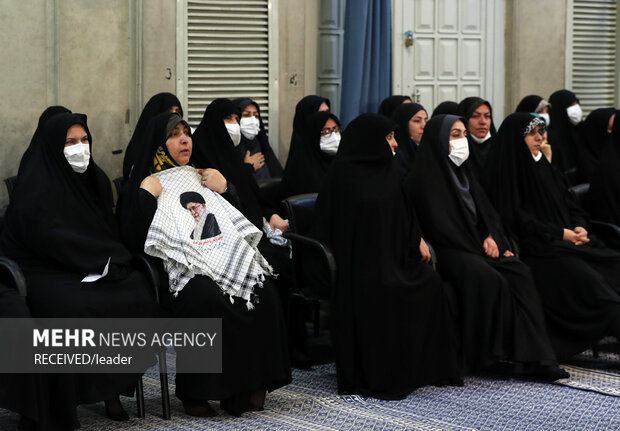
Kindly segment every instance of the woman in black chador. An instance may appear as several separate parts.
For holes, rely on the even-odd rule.
[[[469,142],[469,162],[470,168],[477,179],[485,164],[487,156],[490,149],[493,144],[493,137],[496,133],[496,129],[493,120],[493,114],[491,104],[487,101],[479,97],[467,97],[460,102],[458,106],[460,115],[464,118],[467,131],[467,138]]]
[[[7,213],[0,248],[4,254],[17,261],[24,273],[28,287],[28,304],[34,317],[153,317],[156,308],[145,277],[130,267],[131,253],[121,244],[113,210],[112,192],[108,178],[91,157],[92,141],[86,122],[86,115],[61,113],[53,116],[46,121],[40,134],[36,134],[28,151],[28,161],[22,165],[11,208]],[[135,374],[71,374],[72,383],[67,384],[59,398],[67,403],[62,408],[68,409],[79,404],[105,400],[108,417],[119,420],[128,418],[118,399],[118,393],[132,392],[138,378]],[[104,273],[107,268],[107,275],[91,283],[81,282],[87,275]],[[146,361],[154,360],[152,354]]]
[[[126,149],[123,164],[123,177],[125,181],[128,179],[132,169],[137,160],[139,160],[144,149],[141,145],[143,141],[145,132],[148,124],[152,118],[161,113],[166,112],[177,112],[182,118],[183,114],[182,106],[178,98],[174,94],[163,92],[165,93],[159,93],[151,97],[144,107],[136,125],[132,136]]]
[[[606,163],[606,159],[602,157],[604,149],[609,146],[612,138],[612,129],[616,111],[615,108],[599,108],[591,112],[586,118],[580,128],[580,140],[578,141],[577,156],[577,183],[591,183],[593,179],[597,174],[601,165]]]
[[[490,198],[496,206],[511,234],[519,243],[521,257],[531,268],[543,303],[549,334],[558,358],[567,358],[590,347],[606,334],[620,335],[620,253],[607,249],[602,242],[587,232],[588,225],[586,216],[577,206],[568,190],[564,177],[541,156],[540,147],[545,124],[543,120],[528,113],[514,113],[505,119],[498,133],[495,146],[489,156],[487,168],[484,174],[484,184]]]
[[[221,400],[221,407],[238,416],[246,410],[262,410],[266,391],[271,391],[290,382],[290,373],[283,317],[276,291],[268,280],[256,292],[260,302],[256,301],[252,311],[243,301],[237,300],[233,303],[218,284],[208,275],[196,275],[190,279],[176,297],[170,289],[169,278],[160,264],[160,296],[162,306],[177,317],[199,317],[222,318],[224,343],[222,356],[223,372],[219,374],[196,374],[176,373],[176,396],[182,400],[186,413],[195,416],[212,416],[216,414],[208,404],[208,400]],[[145,150],[135,167],[129,182],[124,188],[119,200],[118,208],[123,238],[130,246],[138,251],[144,250],[147,234],[158,209],[158,198],[162,192],[160,180],[150,174],[188,165],[192,154],[193,146],[189,125],[175,113],[164,113],[157,116],[150,122],[142,145]],[[227,180],[215,169],[200,170],[203,186],[227,198]],[[186,360],[181,351],[176,353],[178,367]],[[183,206],[189,211],[191,202]],[[221,229],[223,220],[218,218]]]
[[[424,107],[416,103],[403,103],[395,109],[391,118],[396,123],[395,138],[398,144],[395,153],[395,160],[397,164],[401,169],[404,175],[408,174],[413,166],[415,160],[415,156],[423,134],[425,125],[428,121],[428,115]]]
[[[233,101],[240,113],[240,123],[241,139],[240,144],[235,148],[240,160],[251,165],[254,171],[254,179],[261,180],[272,178],[281,178],[283,174],[283,169],[271,147],[269,141],[260,111],[259,105],[253,100],[249,98],[241,98]]]
[[[340,123],[338,118],[327,110],[310,115],[306,120],[305,131],[300,143],[297,147],[294,155],[290,156],[282,180],[282,192],[285,197],[307,193],[317,193],[334,158],[340,142]]]
[[[336,287],[332,297],[333,341],[336,357],[339,394],[358,394],[384,399],[401,399],[417,388],[426,385],[462,384],[458,361],[454,322],[449,309],[444,285],[431,267],[421,260],[431,258],[426,245],[421,238],[415,215],[406,204],[402,188],[402,174],[394,163],[392,151],[396,146],[393,136],[394,123],[379,114],[363,114],[349,124],[336,159],[326,179],[317,201],[316,235],[328,244],[335,256],[338,272]]]
[[[570,171],[577,167],[578,149],[581,145],[579,131],[583,117],[577,96],[571,91],[564,89],[555,92],[550,96],[549,101],[551,105],[550,116],[550,121],[548,135],[548,140],[554,152],[553,164],[563,173]]]
[[[468,145],[463,119],[452,115],[434,117],[427,123],[412,172],[406,180],[406,187],[417,212],[425,236],[435,249],[437,256],[437,268],[440,274],[456,288],[463,349],[464,368],[467,373],[479,371],[500,360],[512,361],[515,372],[524,372],[543,379],[554,380],[568,375],[556,366],[556,359],[547,336],[541,304],[528,268],[509,251],[499,218],[471,171],[468,159]]]
[[[598,167],[592,178],[588,197],[590,214],[593,219],[615,224],[620,226],[620,116],[615,112],[611,137],[605,142]],[[615,244],[615,248],[620,247],[620,244]]]
[[[303,145],[303,137],[306,133],[306,121],[308,117],[317,112],[328,111],[331,109],[331,105],[330,100],[321,96],[313,95],[307,95],[298,102],[295,109],[295,114],[293,120],[293,128],[287,160],[285,167],[288,166],[298,148]]]

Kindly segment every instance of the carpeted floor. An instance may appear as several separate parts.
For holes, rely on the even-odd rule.
[[[292,384],[268,395],[264,412],[244,414],[242,418],[234,418],[219,410],[217,403],[211,404],[221,413],[216,419],[195,419],[184,414],[180,402],[172,397],[172,418],[169,422],[161,419],[161,408],[159,378],[153,369],[144,377],[147,417],[142,419],[135,418],[135,402],[131,399],[123,399],[123,403],[132,417],[129,422],[118,424],[103,418],[103,403],[79,407],[79,414],[83,430],[227,430],[504,430],[620,430],[620,355],[616,353],[602,353],[598,359],[586,354],[578,356],[566,369],[571,373],[571,379],[552,384],[480,377],[467,378],[464,387],[421,388],[404,400],[388,402],[354,396],[338,396],[336,392],[335,369],[332,364],[318,366],[309,371],[295,370]],[[17,415],[0,409],[0,430],[17,430]],[[174,393],[174,379],[171,375],[170,390]]]

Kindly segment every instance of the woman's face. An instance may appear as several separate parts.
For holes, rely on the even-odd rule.
[[[466,138],[467,134],[467,131],[463,122],[459,120],[457,120],[452,126],[450,131],[449,140],[450,141],[456,140],[459,139]],[[450,145],[448,146],[449,150],[449,154],[450,153],[452,149]]]
[[[532,155],[536,156],[539,154],[542,142],[543,142],[543,137],[540,131],[540,126],[536,126],[534,130],[533,130],[527,135],[526,135],[524,139],[526,144]]]
[[[89,142],[88,135],[84,128],[80,124],[75,124],[69,128],[66,135],[65,146],[66,147],[80,143],[87,144],[87,146]]]
[[[322,102],[320,106],[319,107],[318,112],[327,111],[329,111],[330,110],[328,104],[326,102]]]
[[[181,109],[180,107],[175,105],[175,106],[170,107],[168,110],[170,112],[176,113],[180,115],[181,115]]]
[[[259,118],[259,114],[258,109],[254,104],[248,104],[244,109],[241,114],[242,119],[243,118],[247,118],[254,117]]]
[[[321,136],[328,136],[332,134],[334,132],[339,132],[339,128],[337,123],[331,118],[329,118],[324,125],[320,133]]]
[[[484,138],[488,133],[490,129],[491,125],[491,113],[489,107],[483,103],[475,110],[471,116],[468,121],[469,130],[471,134],[480,139]]]
[[[398,146],[398,144],[394,136],[394,131],[392,131],[386,136],[386,140],[388,143],[393,154]]]
[[[236,124],[239,122],[239,118],[238,114],[234,113],[236,114],[232,114],[224,119],[224,123],[227,124]]]
[[[172,131],[165,144],[169,153],[173,159],[180,167],[188,164],[192,153],[192,141],[189,128],[182,123],[179,123]]]
[[[416,143],[420,143],[424,130],[425,126],[428,121],[428,116],[425,110],[421,110],[414,114],[408,122],[409,134],[412,140]]]

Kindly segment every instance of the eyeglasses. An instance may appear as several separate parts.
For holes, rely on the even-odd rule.
[[[332,128],[326,128],[321,130],[320,135],[323,136],[329,136],[333,133],[339,133],[340,131],[339,127],[336,127]]]

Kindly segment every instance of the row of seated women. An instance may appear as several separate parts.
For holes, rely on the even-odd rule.
[[[515,374],[550,380],[568,376],[556,362],[588,348],[606,334],[620,335],[619,255],[587,232],[587,221],[569,199],[560,174],[539,154],[546,123],[532,114],[509,115],[483,156],[490,161],[477,167],[469,138],[475,132],[466,116],[438,115],[422,128],[418,142],[411,133],[407,144],[414,143],[415,159],[409,166],[402,159],[407,146],[393,137],[406,129],[381,115],[363,115],[349,124],[340,144],[339,121],[329,110],[329,100],[309,95],[297,104],[290,153],[282,178],[283,196],[319,191],[315,235],[333,249],[338,267],[338,281],[332,296],[333,336],[340,393],[356,393],[388,399],[402,398],[421,385],[461,384],[463,376],[502,362],[510,364]],[[256,179],[280,176],[282,170],[269,146],[255,101],[218,99],[209,105],[194,135],[180,115],[183,110],[174,95],[164,94],[152,97],[141,116],[125,156],[126,183],[113,213],[109,181],[90,156],[92,143],[85,117],[62,108],[47,109],[20,166],[15,198],[7,212],[0,250],[19,263],[27,276],[29,310],[35,316],[81,317],[151,316],[159,314],[143,276],[131,267],[131,252],[145,252],[159,259],[161,308],[178,317],[222,317],[224,322],[223,374],[176,375],[176,392],[189,415],[213,416],[208,400],[220,400],[221,407],[234,414],[262,409],[265,393],[290,382],[289,349],[303,334],[284,330],[285,296],[293,281],[288,251],[265,240],[261,229],[286,231],[288,224],[258,190]],[[53,402],[62,403],[40,417],[30,417],[40,424],[61,423],[60,429],[77,426],[76,404],[106,400],[107,415],[117,420],[126,417],[116,394],[129,392],[138,376],[68,376],[76,382],[74,393]],[[109,274],[85,290],[81,281],[86,274],[101,273],[109,259]],[[437,273],[427,264],[430,254],[424,238],[429,240],[438,256]],[[514,256],[509,237],[519,242],[521,260]]]

